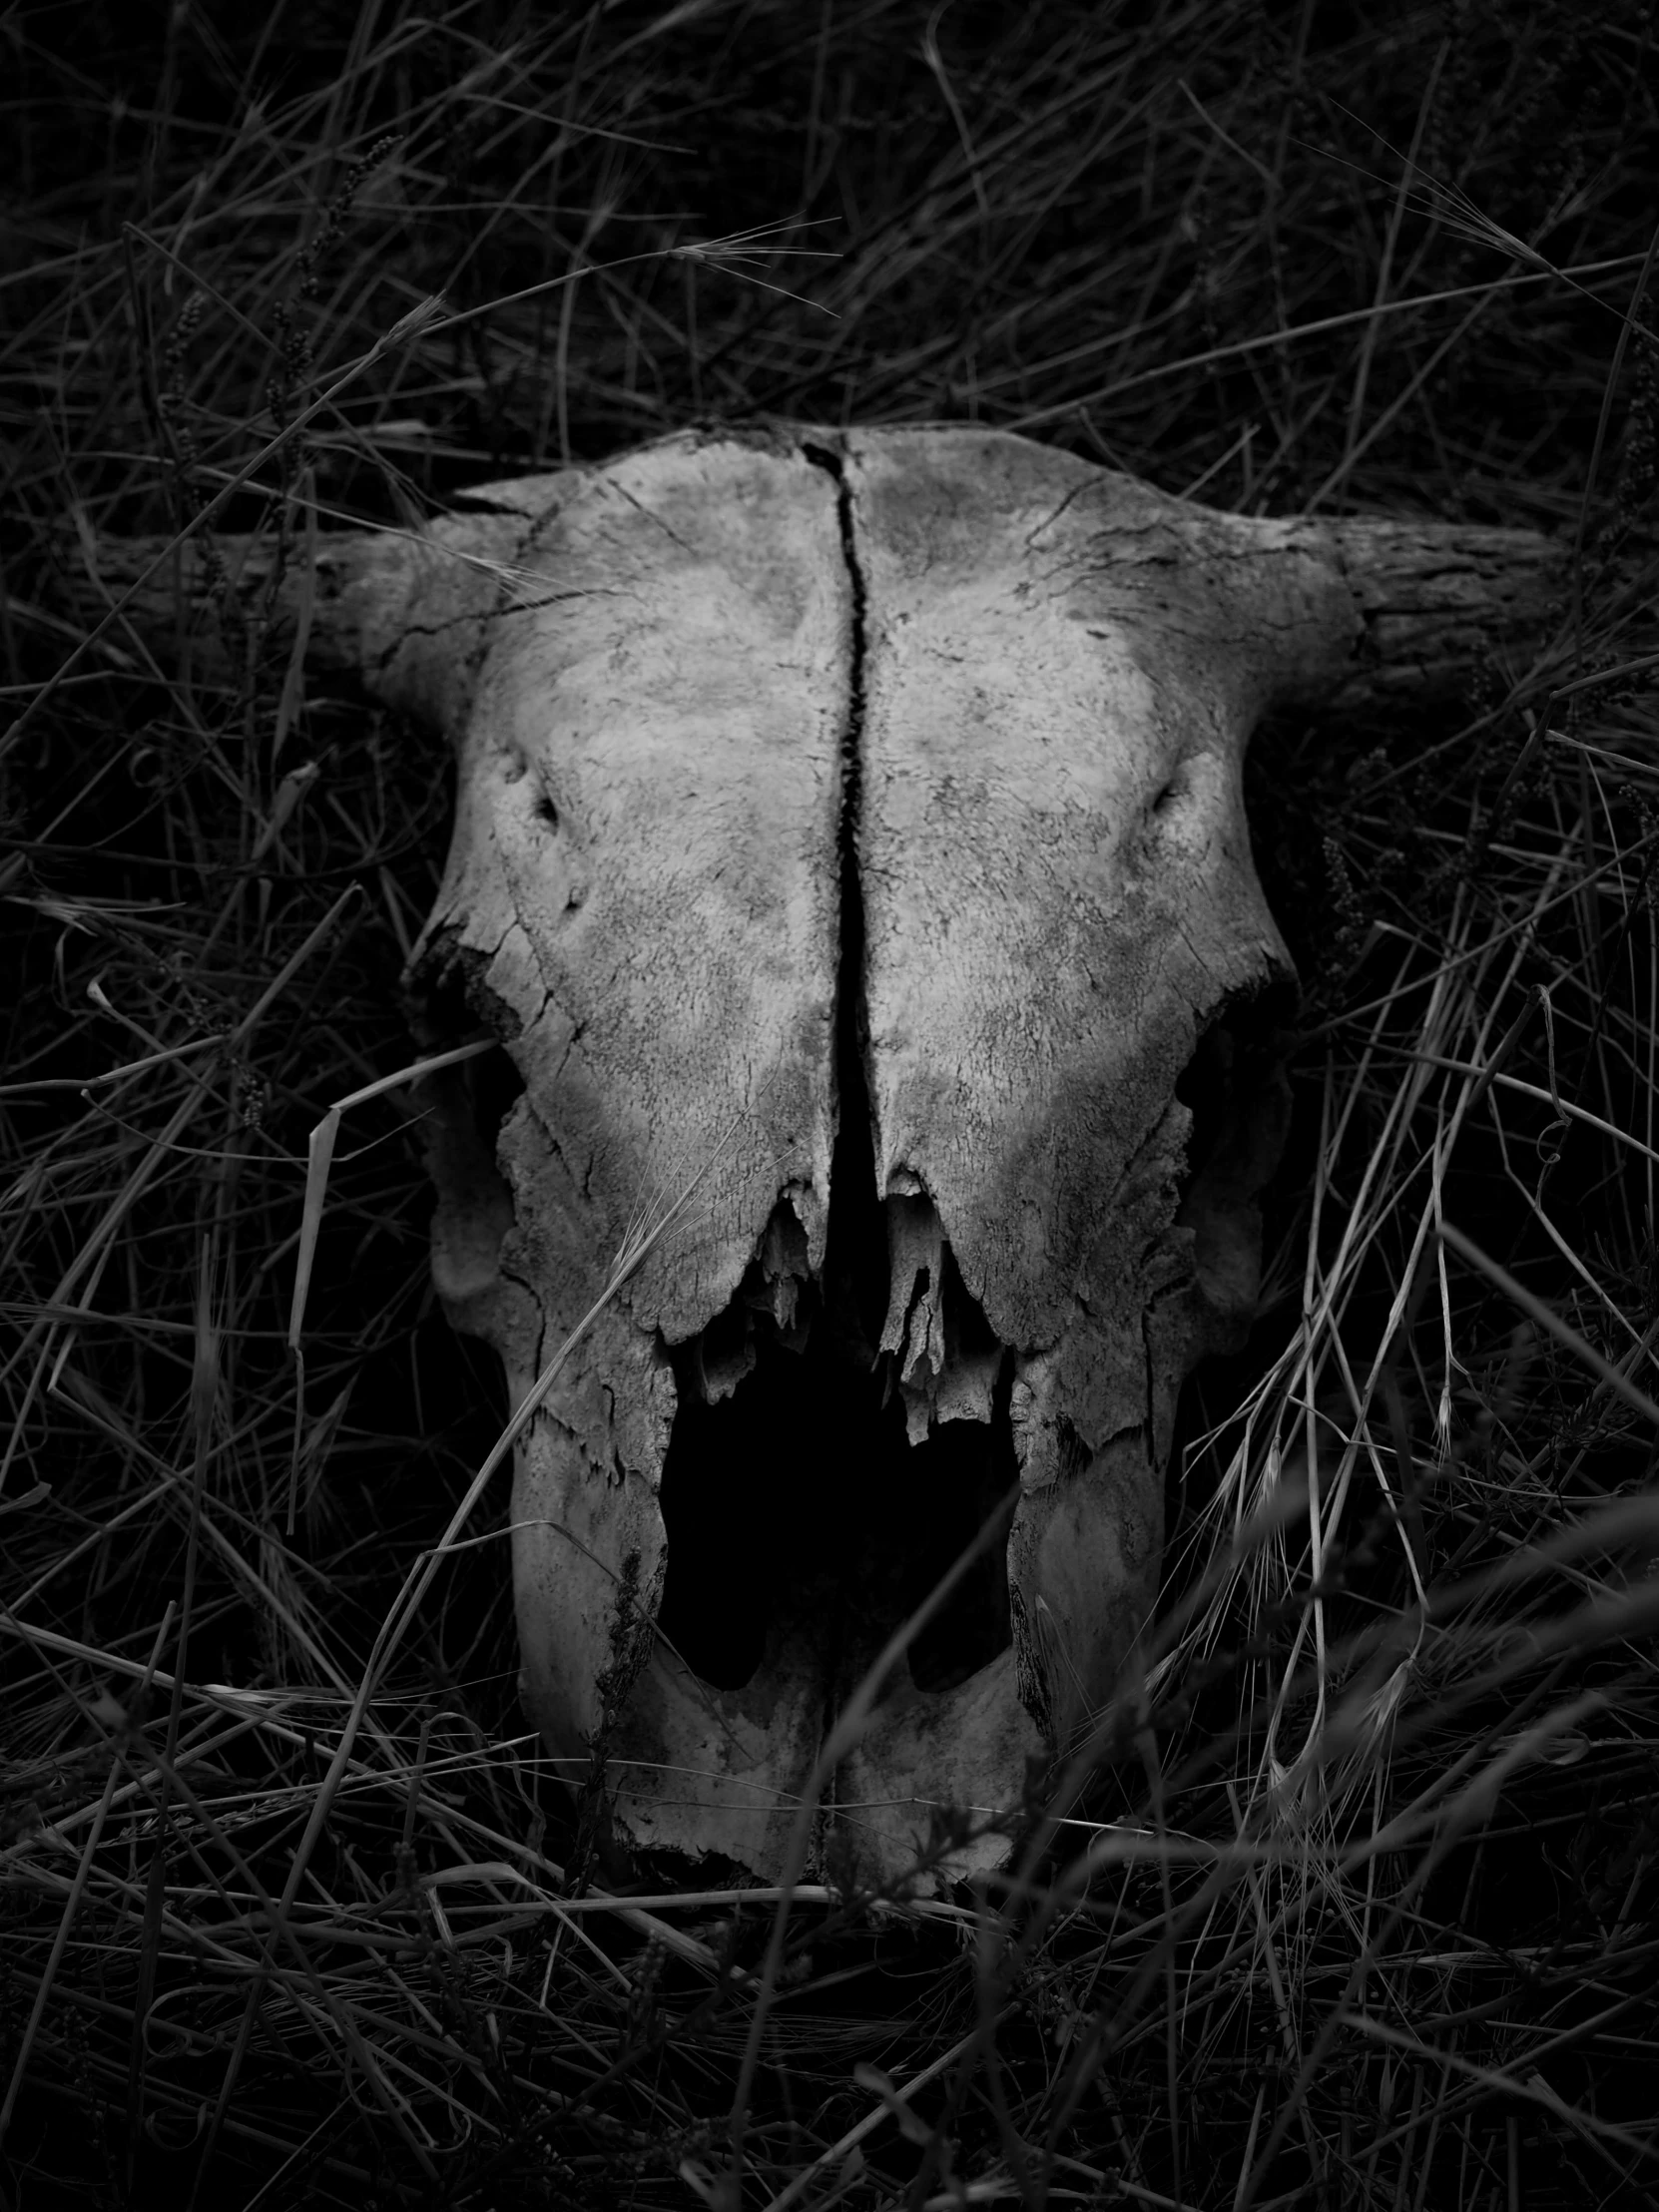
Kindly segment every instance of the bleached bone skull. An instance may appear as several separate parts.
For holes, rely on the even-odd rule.
[[[1240,1338],[1257,1298],[1260,1193],[1281,1146],[1284,1095],[1272,1041],[1295,980],[1250,858],[1240,775],[1249,732],[1270,707],[1429,689],[1542,607],[1560,556],[1531,534],[1403,523],[1279,522],[1217,514],[1018,437],[963,428],[675,437],[609,465],[489,487],[421,536],[339,539],[324,555],[310,643],[455,738],[460,778],[449,867],[412,970],[428,1043],[441,1047],[482,1017],[512,1064],[505,1098],[469,1063],[429,1085],[435,1281],[452,1320],[499,1351],[515,1404],[592,1308],[601,1306],[517,1449],[511,1537],[525,1704],[573,1782],[603,1783],[621,1843],[772,1877],[828,1729],[876,1652],[1012,1488],[1010,1533],[910,1650],[828,1790],[819,1843],[872,1882],[901,1876],[939,1807],[987,1814],[1019,1804],[1030,1769],[1077,1739],[1112,1694],[1156,1598],[1175,1401],[1194,1360]],[[630,1231],[696,1184],[692,1205],[607,1304],[602,1295]],[[992,1864],[1008,1846],[996,1832],[952,1851],[945,1872]]]
[[[1277,1158],[1282,1110],[1254,1008],[1292,973],[1249,861],[1240,770],[1250,728],[1322,631],[1324,578],[1258,574],[1228,523],[1174,535],[1167,502],[1063,455],[1003,436],[888,431],[833,441],[676,442],[534,495],[516,560],[519,612],[494,623],[462,738],[455,835],[421,970],[457,963],[525,1085],[498,1136],[499,1183],[453,1107],[435,1146],[437,1284],[453,1317],[501,1352],[514,1400],[596,1301],[630,1223],[701,1175],[692,1218],[600,1314],[519,1450],[511,1518],[525,1700],[552,1748],[582,1766],[600,1741],[624,1837],[773,1874],[828,1723],[889,1635],[1017,1481],[1008,1549],[909,1657],[831,1791],[861,1869],[882,1878],[913,1860],[932,1807],[1017,1807],[1029,1762],[1069,1739],[1106,1700],[1156,1595],[1174,1403],[1195,1356],[1238,1335],[1256,1296],[1259,1189]]]

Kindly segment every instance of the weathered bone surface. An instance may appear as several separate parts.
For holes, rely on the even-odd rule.
[[[465,1068],[431,1086],[435,1280],[453,1319],[500,1351],[515,1401],[598,1297],[631,1222],[702,1175],[694,1211],[599,1316],[518,1450],[513,1565],[527,1707],[576,1782],[601,1767],[619,1840],[772,1876],[827,1731],[865,1666],[1009,1488],[1018,1490],[1008,1542],[912,1650],[827,1793],[819,1845],[871,1881],[898,1877],[941,1810],[1002,1811],[1109,1698],[1155,1600],[1176,1395],[1195,1359],[1240,1337],[1257,1297],[1260,1193],[1282,1141],[1273,1029],[1295,981],[1250,861],[1240,771],[1251,728],[1270,707],[1448,683],[1504,629],[1536,621],[1560,569],[1555,548],[1524,533],[1395,524],[1274,522],[1213,513],[1015,436],[966,430],[801,431],[672,439],[607,466],[487,488],[422,538],[336,541],[312,618],[313,644],[455,738],[460,774],[451,859],[414,968],[431,1043],[452,1041],[455,994],[500,1037],[521,1089],[495,1133]],[[944,1871],[991,1864],[1008,1846],[997,1832],[953,1844]]]

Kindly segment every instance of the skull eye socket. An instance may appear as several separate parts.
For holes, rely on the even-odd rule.
[[[428,1113],[434,1113],[458,1143],[464,1134],[467,1150],[493,1171],[496,1139],[526,1086],[517,1067],[503,1045],[494,1044],[479,1056],[423,1077]],[[482,1016],[468,994],[466,964],[446,957],[441,945],[410,975],[406,987],[409,1018],[416,1037],[427,1051],[440,1054],[463,1044],[482,1042],[481,1029],[499,1027]]]
[[[1196,1231],[1195,1262],[1199,1281],[1217,1315],[1242,1328],[1254,1312],[1259,1268],[1259,1202],[1281,1159],[1289,1123],[1290,1093],[1286,1068],[1298,1000],[1289,981],[1276,981],[1223,1007],[1205,1031],[1175,1091],[1192,1116],[1180,1220]]]
[[[1297,1019],[1298,993],[1288,980],[1275,979],[1255,993],[1242,993],[1223,1005],[1203,1030],[1191,1059],[1176,1083],[1176,1096],[1194,1116],[1189,1143],[1189,1173],[1196,1178],[1222,1156],[1243,1161],[1265,1181],[1277,1163],[1278,1118],[1286,1090],[1285,1069]]]
[[[477,1327],[465,1318],[476,1298],[488,1298],[496,1287],[501,1243],[513,1224],[512,1197],[497,1162],[497,1139],[526,1085],[507,1051],[497,1042],[475,1056],[425,1073],[418,1094],[428,1166],[439,1201],[433,1223],[433,1278],[458,1327]],[[482,1043],[479,1013],[468,1001],[463,962],[448,960],[441,945],[408,980],[410,1023],[426,1050],[440,1054],[466,1042]]]

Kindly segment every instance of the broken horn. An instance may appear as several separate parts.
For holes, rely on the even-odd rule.
[[[1508,648],[1536,649],[1542,629],[1560,609],[1570,582],[1571,545],[1525,529],[1403,520],[1347,518],[1267,524],[1291,554],[1307,554],[1339,579],[1349,609],[1338,651],[1314,671],[1306,701],[1346,709],[1430,700],[1455,695],[1481,665]]]
[[[419,526],[301,531],[283,543],[274,531],[248,535],[199,530],[183,537],[94,537],[88,530],[63,540],[67,596],[88,626],[115,610],[114,640],[129,630],[170,667],[188,663],[210,678],[235,680],[246,664],[248,630],[264,624],[276,654],[291,650],[297,636],[307,666],[357,673],[372,694],[399,711],[457,735],[465,717],[486,628],[493,617],[521,605],[527,573],[518,563],[537,526],[559,504],[560,474],[485,485],[459,496],[454,511]]]
[[[1196,661],[1223,680],[1246,714],[1293,705],[1355,710],[1454,696],[1481,664],[1507,647],[1535,646],[1542,626],[1564,595],[1570,570],[1570,547],[1533,531],[1409,520],[1263,518],[1227,514],[1157,492],[1122,476],[1072,463],[1082,480],[1050,534],[1062,541],[1072,586],[1105,614],[1125,617],[1168,640],[1165,668],[1171,676]]]

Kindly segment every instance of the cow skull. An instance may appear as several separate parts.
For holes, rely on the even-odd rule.
[[[1555,556],[1526,533],[1271,521],[1215,514],[1016,436],[958,428],[674,437],[609,465],[489,487],[423,537],[338,543],[317,632],[384,697],[449,729],[460,760],[454,843],[412,974],[429,1044],[484,1020],[511,1066],[491,1112],[469,1063],[430,1082],[434,1279],[451,1318],[499,1351],[516,1404],[586,1316],[592,1319],[517,1445],[511,1536],[525,1703],[567,1776],[604,1791],[618,1841],[773,1878],[830,1726],[881,1646],[1008,1494],[1012,1525],[907,1651],[823,1795],[819,1846],[871,1882],[900,1877],[941,1809],[965,1810],[942,1872],[994,1864],[1032,1770],[1082,1735],[1112,1694],[1156,1598],[1175,1400],[1192,1363],[1245,1328],[1257,1297],[1260,1192],[1280,1152],[1285,1093],[1273,1042],[1295,980],[1250,858],[1240,776],[1250,730],[1270,707],[1433,682],[1503,620],[1535,614]],[[616,1257],[642,1222],[691,1191],[689,1207],[608,1300]]]

